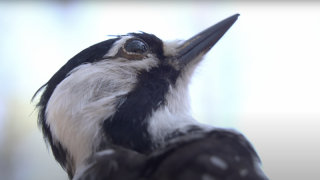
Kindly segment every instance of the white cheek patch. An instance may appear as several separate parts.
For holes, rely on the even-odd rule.
[[[121,36],[121,39],[120,39],[113,44],[113,45],[109,51],[106,55],[103,56],[105,57],[111,57],[115,56],[118,52],[119,50],[127,40],[132,38],[132,36]]]
[[[80,165],[83,160],[97,150],[101,142],[106,140],[102,131],[101,126],[104,120],[113,115],[116,111],[117,105],[119,102],[119,96],[124,96],[133,89],[137,80],[137,75],[140,70],[148,70],[158,65],[158,61],[150,54],[150,58],[134,61],[127,60],[122,58],[106,60],[88,64],[83,64],[72,70],[69,74],[55,89],[48,103],[46,111],[46,122],[50,127],[52,134],[54,143],[60,142],[62,146],[66,148],[74,160],[76,166]]]

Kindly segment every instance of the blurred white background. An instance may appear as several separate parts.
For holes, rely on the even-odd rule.
[[[129,32],[145,31],[156,35],[164,40],[186,39],[225,18],[237,13],[242,14],[234,25],[207,55],[205,60],[197,70],[190,88],[194,117],[202,122],[220,127],[234,128],[245,134],[253,143],[262,160],[265,173],[273,180],[297,179],[319,180],[320,144],[320,31],[320,3],[311,1],[254,3],[250,1],[236,2],[210,2],[194,1],[166,3],[157,2],[149,3],[143,1],[133,3],[129,1],[112,2],[44,1],[27,2],[19,1],[8,2],[0,1],[0,180],[54,180],[58,179],[67,180],[67,175],[55,161],[51,152],[47,150],[36,122],[37,112],[33,112],[35,103],[30,103],[32,95],[68,60],[83,49],[93,44],[108,39],[110,35],[125,34]]]

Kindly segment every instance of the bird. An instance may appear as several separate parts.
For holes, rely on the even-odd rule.
[[[187,40],[164,41],[154,35],[142,31],[123,35],[119,35],[86,48],[68,61],[33,95],[32,100],[42,92],[36,107],[38,111],[38,124],[42,131],[45,142],[49,145],[56,160],[67,173],[69,178],[75,180],[241,180],[263,180],[268,179],[261,169],[261,161],[252,144],[247,140],[245,136],[235,130],[214,127],[200,123],[192,117],[188,87],[193,73],[206,54],[221,38],[238,19],[239,14],[235,14],[210,27]]]

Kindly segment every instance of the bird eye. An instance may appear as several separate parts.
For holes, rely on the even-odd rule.
[[[125,46],[125,50],[128,52],[136,53],[141,54],[145,53],[147,50],[147,45],[143,42],[139,40],[132,40],[128,42],[127,42]]]

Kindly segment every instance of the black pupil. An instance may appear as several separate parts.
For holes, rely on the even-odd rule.
[[[146,52],[147,50],[147,49],[146,45],[142,42],[138,40],[133,40],[129,42],[128,42],[125,47],[126,51],[129,52],[137,53],[141,54]]]

